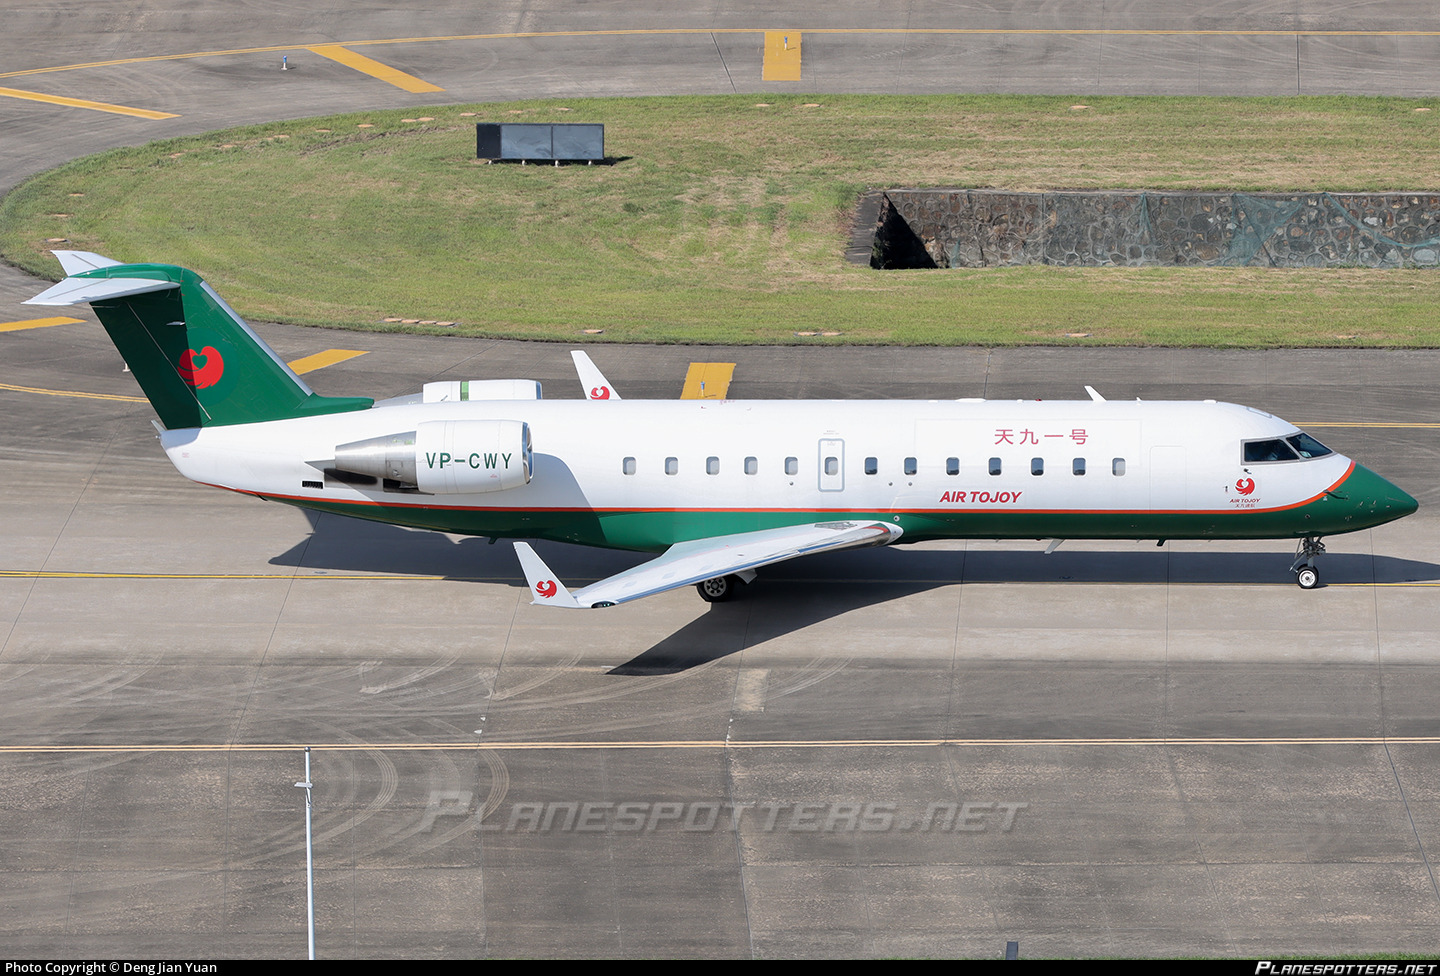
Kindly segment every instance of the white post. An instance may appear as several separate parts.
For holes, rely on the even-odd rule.
[[[308,943],[308,960],[315,960],[314,904],[313,897],[313,861],[311,828],[312,810],[312,785],[310,770],[310,746],[305,748],[305,777],[303,781],[295,783],[296,787],[305,789],[306,795],[305,824],[306,834],[307,915]]]

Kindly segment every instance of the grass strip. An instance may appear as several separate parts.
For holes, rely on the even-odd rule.
[[[869,187],[990,186],[1018,190],[1060,189],[1416,191],[1437,188],[1434,155],[1440,104],[1402,98],[1075,98],[1024,96],[744,96],[531,101],[362,113],[241,128],[104,152],[27,180],[0,202],[0,257],[30,272],[58,278],[50,247],[92,250],[126,261],[158,261],[194,267],[249,319],[366,330],[439,332],[579,342],[1152,345],[1238,347],[1440,345],[1440,272],[1432,270],[1039,267],[886,273],[843,263],[842,255],[858,195]],[[485,165],[474,158],[474,122],[603,122],[612,166]]]

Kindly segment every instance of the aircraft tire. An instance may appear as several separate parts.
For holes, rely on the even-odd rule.
[[[1314,589],[1319,585],[1320,579],[1317,568],[1306,566],[1297,571],[1297,584],[1303,589]]]
[[[737,577],[733,575],[727,575],[702,581],[695,585],[702,599],[710,603],[729,601],[734,596],[739,582]]]

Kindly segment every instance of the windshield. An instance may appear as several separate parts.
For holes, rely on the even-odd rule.
[[[1268,440],[1251,441],[1243,443],[1243,458],[1246,463],[1255,463],[1297,460],[1297,454],[1283,439],[1266,439]]]
[[[1333,453],[1333,451],[1308,434],[1302,432],[1285,439],[1288,444],[1303,458],[1309,459],[1322,457]]]
[[[1335,453],[1308,434],[1300,432],[1284,438],[1272,438],[1242,442],[1242,454],[1244,463],[1282,462],[1320,458]]]

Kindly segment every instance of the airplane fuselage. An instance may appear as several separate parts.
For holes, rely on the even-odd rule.
[[[1376,526],[1414,511],[1414,499],[1339,453],[1246,461],[1272,442],[1301,435],[1293,424],[1253,408],[1213,401],[657,401],[483,400],[445,403],[380,403],[366,410],[261,423],[165,431],[161,442],[179,470],[193,480],[318,510],[459,534],[546,539],[655,552],[679,542],[818,521],[859,518],[895,525],[906,543],[937,538],[1214,539],[1314,537]],[[433,481],[456,469],[458,489],[427,492],[407,482],[360,476],[333,467],[339,446],[414,430],[426,424],[455,425],[444,450],[420,444],[414,461]],[[464,478],[519,462],[518,451],[465,443],[468,424],[513,420],[527,425],[534,446],[528,482],[500,490],[466,491]]]
[[[545,539],[661,553],[640,565],[571,591],[524,540],[513,543],[535,603],[564,609],[607,607],[693,583],[706,601],[727,600],[761,568],[806,554],[940,538],[1161,539],[1301,539],[1292,569],[1301,588],[1316,588],[1322,536],[1380,525],[1416,511],[1415,498],[1279,418],[1252,408],[1217,402],[1108,402],[1092,389],[1090,401],[626,401],[583,351],[571,352],[587,401],[543,401],[534,381],[492,379],[430,382],[417,394],[386,401],[316,395],[196,272],[166,264],[125,264],[91,252],[57,251],[67,277],[27,302],[52,306],[90,304],[157,412],[161,443],[178,470],[193,480],[321,511],[458,534]]]

